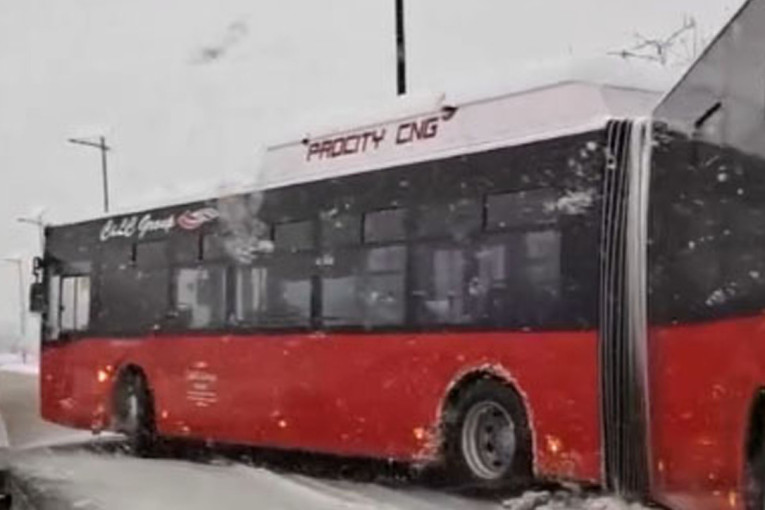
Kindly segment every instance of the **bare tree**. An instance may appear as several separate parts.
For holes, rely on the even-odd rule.
[[[635,32],[636,43],[631,47],[616,51],[612,51],[608,54],[626,59],[641,59],[660,63],[661,65],[688,64],[695,60],[704,46],[704,40],[699,35],[698,25],[694,16],[686,16],[681,27],[663,37],[648,37],[639,32]]]

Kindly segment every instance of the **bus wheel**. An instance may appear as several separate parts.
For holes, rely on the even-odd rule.
[[[461,482],[480,488],[494,488],[511,485],[520,487],[531,480],[531,443],[528,423],[521,399],[511,388],[494,379],[482,379],[469,386],[459,394],[455,402],[445,415],[445,459],[449,473]]]
[[[751,411],[748,435],[746,447],[746,484],[745,488],[746,502],[745,510],[765,510],[765,391],[761,390],[758,394]]]
[[[115,400],[115,415],[117,431],[126,435],[127,439],[127,446],[130,452],[139,456],[148,456],[153,452],[156,441],[153,401],[146,379],[140,372],[131,371],[122,376],[116,389]]]

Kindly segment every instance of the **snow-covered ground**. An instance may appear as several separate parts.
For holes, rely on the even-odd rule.
[[[38,358],[28,355],[4,353],[0,353],[0,371],[18,373],[22,373],[32,375],[37,375],[39,372],[39,362]]]
[[[268,469],[237,464],[197,464],[183,461],[138,459],[117,454],[100,454],[81,451],[57,451],[47,449],[21,454],[13,460],[13,470],[22,483],[34,485],[38,501],[64,501],[81,510],[144,510],[182,508],[189,510],[216,508],[231,510],[258,508],[280,510],[304,509],[387,510],[484,510],[495,509],[528,510],[637,510],[645,508],[609,497],[588,497],[571,492],[529,492],[520,497],[505,501],[469,498],[411,485],[386,486],[378,484],[316,478],[294,473],[281,473]]]

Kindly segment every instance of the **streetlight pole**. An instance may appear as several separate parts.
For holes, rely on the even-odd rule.
[[[104,212],[109,213],[109,190],[108,179],[107,156],[107,152],[112,149],[106,144],[106,140],[104,136],[98,137],[98,142],[94,142],[90,140],[71,138],[68,140],[70,143],[77,144],[99,149],[101,153],[102,176],[103,190]]]
[[[25,297],[23,271],[23,261],[21,258],[9,257],[1,260],[4,262],[16,265],[17,269],[19,293],[19,320],[20,336],[19,343],[26,339],[26,316]],[[19,345],[14,346],[18,349]]]
[[[17,218],[17,222],[34,226],[38,229],[39,237],[39,241],[40,257],[44,256],[45,234],[45,223],[43,217],[44,212],[39,212],[36,216],[32,217],[21,217]]]
[[[405,28],[404,5],[404,0],[395,0],[396,16],[396,44],[397,66],[397,95],[405,95],[407,91],[406,64]]]

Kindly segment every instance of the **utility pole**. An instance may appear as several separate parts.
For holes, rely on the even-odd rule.
[[[82,145],[99,149],[101,153],[102,179],[103,187],[103,194],[104,212],[109,213],[109,188],[108,179],[107,156],[107,152],[111,150],[111,148],[107,146],[105,136],[100,136],[97,143],[90,140],[72,138],[68,140],[70,143]]]
[[[23,259],[16,257],[8,257],[1,260],[4,262],[16,265],[17,269],[19,294],[19,321],[20,336],[18,344],[15,346],[17,350],[21,343],[25,341],[26,337],[26,314],[25,295],[23,271]]]
[[[405,28],[404,5],[404,0],[395,0],[396,12],[396,44],[397,66],[397,95],[405,95],[407,91],[406,64]]]
[[[38,229],[39,239],[39,254],[42,258],[44,256],[45,234],[45,223],[43,219],[44,211],[42,211],[32,217],[21,217],[17,218],[17,222],[34,226]]]

